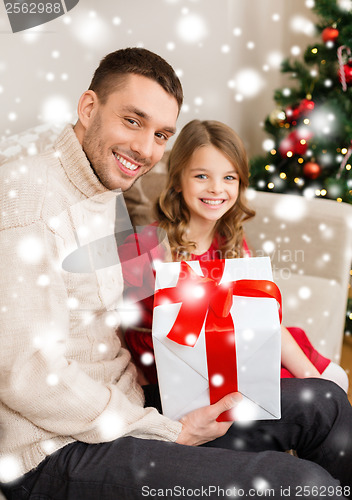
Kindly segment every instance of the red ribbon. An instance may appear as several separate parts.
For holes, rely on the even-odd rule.
[[[192,347],[196,344],[205,320],[205,334],[209,385],[210,403],[213,404],[229,393],[238,391],[235,334],[234,324],[230,312],[233,296],[258,297],[275,298],[279,304],[279,314],[281,323],[281,295],[279,289],[272,281],[264,280],[242,280],[220,283],[226,260],[205,261],[200,263],[204,276],[198,276],[185,261],[181,261],[181,269],[176,287],[160,289],[155,292],[154,301],[154,307],[171,303],[181,303],[181,307],[167,338],[179,344]],[[232,420],[230,412],[224,412],[218,417],[217,421],[225,421]]]

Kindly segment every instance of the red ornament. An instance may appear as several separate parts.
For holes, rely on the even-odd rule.
[[[285,158],[288,156],[299,155],[303,155],[306,153],[308,146],[308,140],[313,136],[312,132],[306,130],[304,131],[296,130],[289,133],[287,137],[282,140],[279,146],[279,152],[282,157]],[[291,152],[291,155],[287,154]]]
[[[302,116],[306,116],[314,110],[315,102],[310,99],[304,98],[298,105],[288,106],[285,111],[286,117],[286,121],[291,124],[296,125],[298,119]]]
[[[315,106],[315,102],[309,99],[303,99],[299,105],[298,108],[299,112],[299,116],[303,115],[307,115],[313,111]]]
[[[309,178],[313,180],[318,178],[320,176],[322,169],[320,165],[314,162],[306,162],[303,168],[303,172],[304,176]]]
[[[329,41],[335,42],[337,39],[339,35],[339,31],[335,28],[331,27],[326,27],[322,32],[322,39],[324,43],[328,42]]]
[[[350,86],[352,85],[352,61],[349,61],[348,63],[343,66],[344,76],[345,74],[345,80],[347,85]],[[340,82],[342,81],[341,74],[341,68],[339,71],[339,78]]]
[[[299,118],[299,114],[300,114],[298,106],[288,106],[285,111],[286,117],[286,121],[291,124],[294,123],[295,125],[298,118]]]
[[[291,134],[290,133],[287,137],[282,140],[279,146],[279,151],[280,155],[284,158],[288,155],[286,154],[291,151],[293,155],[293,152],[294,142],[291,136]]]

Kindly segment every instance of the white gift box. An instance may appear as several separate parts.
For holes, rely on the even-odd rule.
[[[275,298],[259,296],[238,296],[231,293],[232,301],[229,305],[234,328],[235,350],[233,369],[237,374],[237,389],[243,396],[242,400],[231,412],[231,420],[244,421],[249,420],[280,419],[281,332],[278,303]],[[178,284],[181,270],[189,267],[198,277],[204,277],[199,260],[185,263],[176,262],[159,264],[156,274],[156,290],[152,332],[163,414],[176,421],[192,410],[211,404],[208,371],[208,354],[206,350],[206,319],[201,327],[199,337],[190,345],[181,345],[167,337],[179,317],[184,299],[192,308],[197,298],[192,299],[186,297],[176,301],[166,299],[158,300],[158,294],[162,296]],[[238,280],[262,280],[272,282],[272,271],[269,257],[255,258],[229,259],[222,261],[224,265],[223,272],[219,285],[230,282],[243,283]],[[218,355],[220,365],[225,361],[227,353]],[[189,312],[189,325],[194,320]],[[208,309],[205,316],[210,314]]]

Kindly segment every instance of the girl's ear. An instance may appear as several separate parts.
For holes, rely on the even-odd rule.
[[[82,94],[79,100],[77,111],[79,120],[84,129],[87,129],[91,120],[94,116],[99,104],[98,98],[96,93],[92,90],[88,90]]]

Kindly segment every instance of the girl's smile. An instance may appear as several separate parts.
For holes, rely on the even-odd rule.
[[[226,200],[222,199],[201,199],[201,201],[207,205],[209,205],[210,208],[217,208]]]

